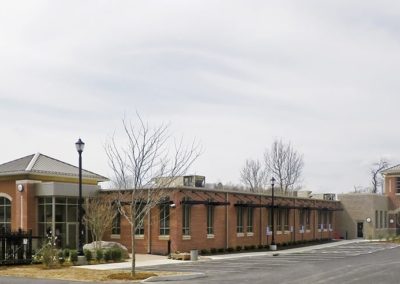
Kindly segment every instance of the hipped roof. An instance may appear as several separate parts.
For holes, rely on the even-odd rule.
[[[79,168],[70,164],[61,161],[51,157],[44,155],[40,153],[35,154],[29,155],[6,163],[0,164],[0,176],[4,177],[6,176],[31,175],[38,175],[45,176],[56,177],[79,178]],[[106,181],[109,180],[105,177],[92,172],[86,170],[82,170],[82,178],[87,179],[94,180],[98,182]]]

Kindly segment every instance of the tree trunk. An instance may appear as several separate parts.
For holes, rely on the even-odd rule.
[[[131,243],[132,249],[131,247],[132,255],[132,262],[131,273],[132,277],[135,276],[136,256],[135,257],[136,252],[135,241],[136,221],[136,202],[133,198],[133,194],[132,196],[131,205],[131,221],[132,219],[131,228]]]
[[[135,226],[133,225],[131,225],[131,242],[132,250],[131,248],[132,254],[132,258],[131,275],[134,276],[135,276],[135,267],[136,263],[135,252]]]

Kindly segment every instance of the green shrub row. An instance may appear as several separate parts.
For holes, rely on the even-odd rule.
[[[43,263],[47,267],[52,267],[56,266],[60,264],[69,263],[76,263],[78,260],[78,254],[77,250],[66,249],[60,250],[56,249],[52,247],[48,247],[44,246],[39,252],[35,254],[34,259],[34,263]],[[118,248],[112,248],[108,249],[98,249],[94,255],[90,250],[84,250],[84,254],[88,263],[90,263],[95,259],[98,263],[103,262],[108,262],[112,261],[114,262],[118,262],[122,260],[124,256],[122,249]]]

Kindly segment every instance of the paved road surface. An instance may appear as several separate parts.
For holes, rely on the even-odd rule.
[[[205,278],[182,281],[169,281],[165,283],[187,283],[191,284],[210,283],[266,283],[270,284],[281,283],[285,284],[312,283],[353,283],[357,284],[400,283],[400,246],[394,244],[361,242],[342,245],[334,247],[317,249],[301,252],[279,253],[278,257],[269,255],[245,257],[233,259],[222,259],[209,261],[193,262],[139,268],[143,270],[183,271],[192,272],[202,272],[206,274]],[[17,278],[0,277],[0,283],[15,284],[46,284],[55,283],[59,284],[76,283],[84,284],[89,282],[83,282],[48,280]]]
[[[261,256],[190,263],[186,263],[178,265],[167,265],[156,267],[145,267],[140,269],[151,270],[184,271],[204,272],[208,277],[193,280],[185,283],[285,283],[289,284],[306,283],[395,283],[400,283],[400,247],[394,244],[362,242],[297,253],[280,254],[276,256]],[[167,282],[171,284],[180,282]]]

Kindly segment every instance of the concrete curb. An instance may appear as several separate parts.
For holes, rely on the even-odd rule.
[[[140,283],[151,282],[171,281],[180,281],[189,280],[206,277],[205,273],[189,273],[191,274],[176,275],[158,276],[154,276],[141,281]]]

